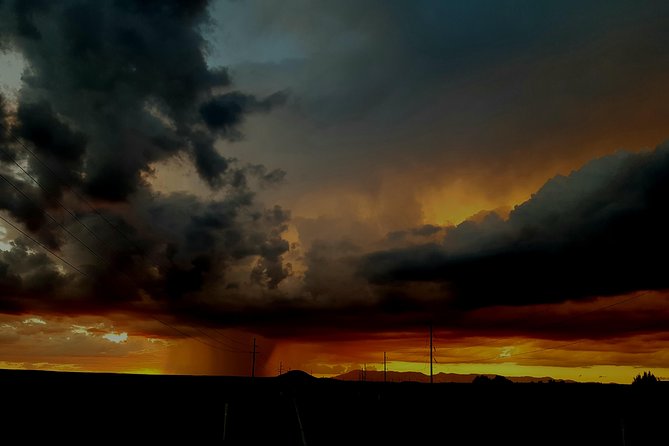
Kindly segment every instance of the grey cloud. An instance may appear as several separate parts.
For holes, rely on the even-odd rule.
[[[387,234],[386,235],[386,240],[390,242],[400,242],[406,240],[410,236],[422,238],[430,238],[435,236],[444,230],[444,228],[440,226],[429,224],[425,224],[425,225],[407,230],[393,231]]]
[[[86,274],[81,276],[19,236],[9,251],[0,253],[1,306],[18,312],[34,306],[56,312],[136,310],[147,300],[166,308],[196,306],[197,302],[224,307],[232,297],[224,291],[252,281],[265,292],[274,289],[291,271],[282,258],[290,246],[281,238],[290,214],[279,207],[265,209],[257,202],[250,178],[263,186],[281,181],[285,172],[260,165],[247,166],[222,155],[214,146],[219,138],[236,139],[241,135],[240,125],[248,113],[265,113],[285,102],[286,93],[269,94],[262,98],[233,90],[232,79],[224,67],[211,67],[206,58],[208,44],[201,32],[209,23],[208,2],[118,0],[113,2],[74,1],[50,2],[17,0],[0,3],[0,40],[5,48],[21,53],[27,64],[14,115],[0,114],[0,143],[5,151],[2,173],[22,194],[5,181],[0,183],[0,207],[30,234]],[[144,179],[157,162],[184,155],[192,160],[200,177],[217,193],[216,198],[204,199],[187,194],[159,194]],[[41,183],[40,188],[15,167],[16,161]],[[10,135],[20,140],[42,160],[31,156]]]
[[[55,4],[28,1],[10,2],[4,8],[2,23],[4,31],[1,37],[9,41],[9,47],[21,53],[29,65],[20,94],[17,132],[35,145],[40,152],[47,152],[60,169],[70,170],[68,179],[78,178],[90,195],[108,200],[122,201],[141,187],[141,173],[149,170],[149,164],[167,159],[181,152],[192,153],[200,175],[212,185],[220,186],[225,169],[225,160],[213,148],[213,137],[201,136],[201,127],[208,123],[197,111],[217,98],[238,98],[216,103],[218,114],[235,117],[224,126],[228,134],[239,134],[237,127],[247,112],[264,111],[281,102],[279,94],[260,100],[253,96],[237,92],[219,94],[220,89],[230,89],[231,81],[225,68],[210,68],[205,58],[207,44],[199,30],[208,22],[207,1],[192,2],[140,2],[125,0],[116,2],[62,2]],[[73,150],[82,163],[74,163],[68,150]]]
[[[366,283],[356,276],[356,268],[358,259],[362,252],[360,247],[348,240],[315,240],[305,255],[305,261],[308,267],[304,280],[306,291],[324,307],[332,305],[341,305],[345,306],[365,301],[369,296]]]
[[[661,42],[667,41],[667,3],[654,1],[644,7],[629,2],[557,1],[504,3],[488,1],[459,2],[431,0],[411,1],[284,1],[217,2],[213,18],[221,25],[213,36],[220,53],[212,52],[212,60],[229,61],[246,89],[266,93],[289,87],[292,95],[288,109],[262,120],[263,130],[271,134],[262,145],[244,144],[246,152],[291,165],[291,194],[298,197],[311,190],[352,186],[361,194],[372,196],[382,180],[374,180],[391,169],[421,168],[422,174],[406,187],[419,191],[458,179],[506,205],[518,187],[534,186],[560,168],[619,147],[655,146],[665,136],[659,131],[668,117],[665,105],[668,99],[662,87],[669,60]]]
[[[286,99],[285,93],[279,92],[273,94],[264,99],[259,100],[253,96],[241,93],[236,91],[216,96],[200,106],[199,112],[207,126],[213,131],[217,132],[230,139],[235,139],[240,137],[237,128],[241,123],[246,114],[254,112],[269,112],[273,107],[284,104]]]
[[[278,169],[274,169],[270,171],[263,165],[258,165],[256,164],[247,166],[246,170],[250,176],[257,178],[261,187],[272,187],[283,183],[287,174],[286,170]]]
[[[463,307],[478,307],[502,304],[529,304],[555,302],[605,295],[617,295],[645,289],[663,289],[669,287],[669,282],[659,259],[669,248],[665,227],[669,222],[669,213],[664,198],[669,189],[669,145],[664,145],[651,152],[635,154],[621,152],[592,161],[566,177],[560,176],[551,179],[528,201],[516,207],[506,221],[491,213],[480,222],[465,222],[449,230],[442,243],[374,253],[366,257],[362,270],[366,276],[378,283],[398,283],[416,281],[440,282],[444,284],[452,300]]]

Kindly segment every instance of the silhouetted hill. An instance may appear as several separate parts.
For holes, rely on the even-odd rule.
[[[492,380],[498,375],[486,374],[482,375],[476,374],[467,374],[443,373],[434,374],[433,379],[435,383],[471,383],[479,376],[484,376]],[[430,381],[429,375],[419,372],[407,372],[387,371],[387,381],[392,382],[415,382],[426,383]],[[548,382],[553,381],[573,383],[575,381],[565,380],[555,380],[550,377],[537,377],[523,376],[521,377],[504,377],[515,383]],[[334,377],[336,379],[347,381],[361,381],[361,370],[354,370]],[[366,373],[366,381],[379,382],[383,382],[383,372],[368,370]]]
[[[513,384],[513,382],[507,378],[499,375],[495,375],[493,379],[486,375],[479,375],[473,380],[472,384],[479,385],[500,385]]]
[[[313,381],[318,379],[307,373],[301,370],[292,370],[278,376],[277,379],[286,382],[297,382],[299,383]]]
[[[273,378],[185,376],[165,376],[13,371],[0,370],[2,444],[65,444],[72,445],[109,444],[165,444],[282,445],[339,446],[343,444],[454,444],[473,445],[510,444],[517,446],[663,445],[667,443],[666,411],[651,409],[664,406],[669,398],[669,383],[660,382],[651,386],[587,384],[559,385],[536,384],[490,385],[444,384],[432,386],[416,383],[391,385],[375,382],[355,382],[331,379],[314,379],[300,370]],[[368,379],[379,372],[368,371]]]

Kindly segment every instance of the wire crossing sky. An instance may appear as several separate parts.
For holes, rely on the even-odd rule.
[[[0,367],[153,373],[248,374],[253,338],[259,339],[258,374],[273,374],[280,364],[325,376],[348,372],[365,364],[380,369],[387,351],[396,371],[422,370],[428,327],[433,325],[436,371],[546,376],[571,379],[628,382],[644,368],[669,377],[665,319],[669,314],[669,278],[660,259],[669,249],[667,195],[669,184],[667,53],[669,7],[663,2],[593,2],[323,1],[77,1],[6,0],[0,3]]]

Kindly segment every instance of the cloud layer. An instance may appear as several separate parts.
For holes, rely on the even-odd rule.
[[[669,59],[654,43],[667,34],[656,14],[615,1],[604,14],[599,6],[570,3],[561,8],[522,1],[509,8],[486,2],[471,7],[441,2],[316,2],[301,15],[273,2],[226,2],[214,5],[215,14],[235,13],[230,20],[216,16],[249,50],[249,59],[233,56],[234,69],[214,65],[216,49],[205,38],[212,23],[210,2],[120,0],[113,2],[0,1],[0,49],[22,54],[26,65],[17,99],[0,101],[0,210],[28,236],[8,226],[9,249],[0,252],[0,310],[7,312],[95,313],[119,311],[172,314],[186,322],[258,327],[268,333],[318,329],[373,331],[382,327],[420,327],[437,314],[442,325],[465,331],[496,320],[476,312],[494,307],[558,303],[669,288],[669,279],[655,259],[669,248],[665,231],[669,218],[663,199],[668,191],[669,147],[638,153],[622,151],[595,159],[569,175],[554,177],[506,217],[487,211],[456,226],[425,219],[419,191],[464,178],[481,187],[493,198],[511,177],[552,177],[555,164],[576,165],[596,152],[608,153],[624,142],[598,147],[565,143],[564,127],[578,135],[602,134],[620,121],[633,130],[636,124],[621,103],[659,118],[667,116],[661,90],[651,102],[642,86],[626,88],[645,75],[653,86]],[[316,211],[295,218],[285,208],[260,204],[256,191],[284,180],[284,170],[239,161],[223,152],[244,144],[245,124],[252,124],[264,146],[251,154],[299,170],[303,195],[314,194],[301,208]],[[207,194],[161,193],[151,186],[156,170],[171,161],[191,166]],[[68,266],[35,245],[31,238],[73,264]],[[500,331],[519,322],[511,316],[496,322]],[[623,114],[603,123],[601,109]],[[345,197],[346,186],[368,198]],[[645,23],[643,34],[623,25]],[[334,209],[330,197],[342,200]]]
[[[27,63],[16,103],[1,102],[0,143],[2,154],[0,209],[32,238],[70,262],[76,270],[55,260],[14,229],[10,250],[0,253],[1,306],[8,311],[21,311],[33,307],[55,312],[102,311],[127,308],[159,310],[197,300],[229,301],[244,286],[259,294],[274,289],[290,273],[281,260],[289,245],[281,238],[290,214],[279,207],[266,209],[255,202],[254,184],[262,185],[283,180],[284,172],[259,165],[245,165],[221,154],[214,144],[221,140],[233,141],[242,137],[240,126],[249,113],[267,112],[286,101],[284,92],[261,98],[235,90],[225,67],[210,67],[206,59],[207,45],[201,30],[209,24],[208,1],[181,1],[50,2],[35,1],[5,1],[0,4],[0,48],[20,53]],[[187,193],[161,194],[149,186],[155,164],[178,158],[192,163],[202,180],[212,188],[207,200]]]
[[[550,180],[526,202],[514,208],[506,221],[493,212],[480,222],[467,221],[449,230],[440,244],[431,244],[370,254],[365,261],[364,274],[377,283],[412,281],[432,281],[442,283],[445,296],[459,306],[471,308],[495,305],[521,305],[556,302],[605,295],[617,295],[639,290],[668,288],[669,282],[660,258],[669,248],[669,240],[665,229],[669,221],[669,212],[664,198],[669,191],[669,146],[664,145],[651,152],[636,154],[621,152],[592,161],[568,176],[559,176]]]

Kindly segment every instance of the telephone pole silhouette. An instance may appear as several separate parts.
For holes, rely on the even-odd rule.
[[[256,348],[256,339],[254,336],[253,341],[252,361],[252,370],[251,377],[253,378],[255,377],[255,373],[256,355],[257,355]]]
[[[283,370],[282,365],[282,361],[280,361],[279,374],[280,375],[282,375]]]
[[[384,353],[384,367],[383,371],[384,383],[388,382],[387,381],[387,356],[385,351]]]
[[[430,359],[430,384],[434,383],[433,382],[433,331],[432,322],[430,322],[429,329],[429,337]]]

